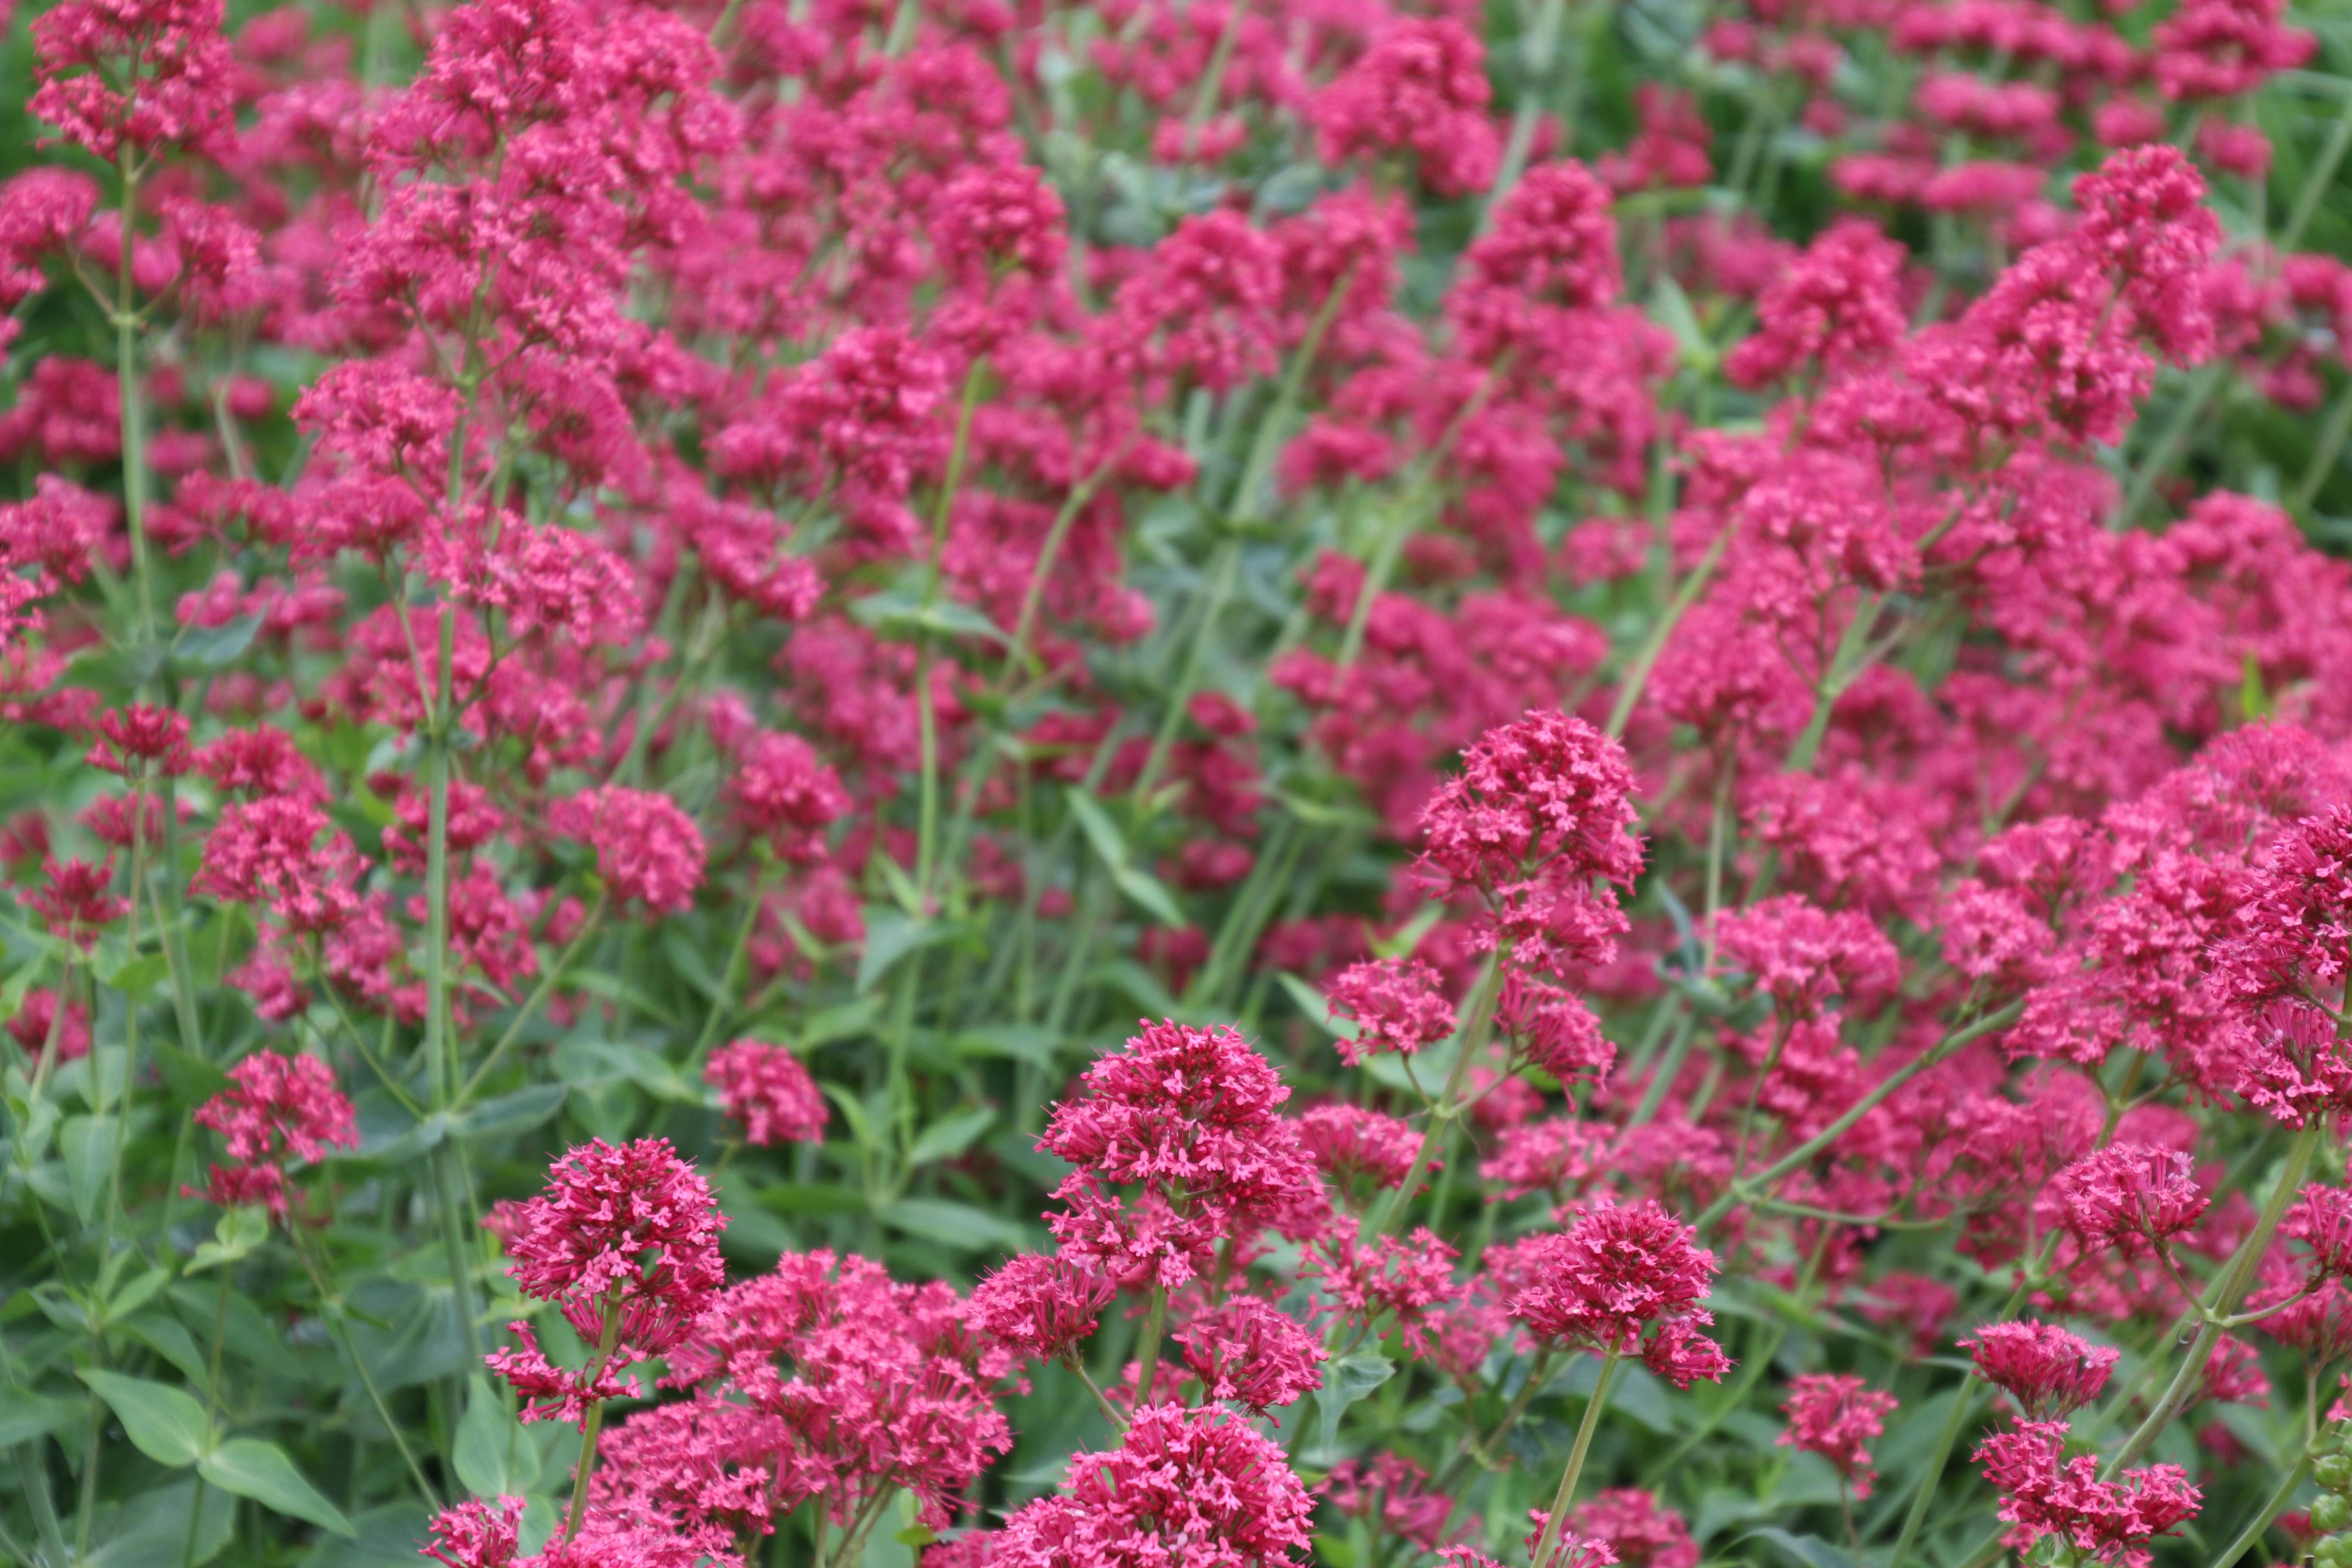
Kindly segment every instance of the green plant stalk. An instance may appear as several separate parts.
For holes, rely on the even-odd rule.
[[[2136,468],[2125,497],[2110,516],[2107,526],[2115,532],[2129,529],[2179,460],[2189,435],[2221,383],[2227,366],[2221,361],[2205,363],[2193,373],[2185,392],[2155,444]]]
[[[1603,731],[1612,738],[1621,738],[1642,695],[1652,672],[1676,625],[1709,582],[1727,546],[1731,530],[1727,527],[1718,533],[1700,560],[1675,593],[1659,619],[1643,641],[1606,721]]]
[[[583,1439],[563,1537],[567,1543],[576,1537],[583,1522],[596,1454],[596,1443],[601,1427],[606,1401],[599,1399],[591,1403],[583,1429]],[[609,1366],[617,1344],[621,1321],[620,1304],[617,1290],[607,1300],[597,1360],[591,1382],[601,1380]]]
[[[2312,449],[2311,456],[2291,498],[2290,510],[2299,512],[2308,510],[2336,468],[2348,437],[2352,437],[2352,381],[2332,404]],[[2347,112],[2346,123],[2352,123],[2352,112]]]
[[[1696,1226],[1703,1235],[1710,1231],[1738,1204],[1766,1188],[1802,1164],[1843,1134],[1872,1110],[1916,1076],[1946,1059],[1966,1044],[2010,1025],[2022,1013],[2021,998],[1958,1028],[1909,1063],[1891,1074],[1818,1134],[1760,1172],[1731,1184],[1700,1216]]]
[[[291,1237],[293,1247],[320,1300],[322,1312],[400,1455],[423,1501],[429,1510],[439,1510],[441,1503],[367,1365],[356,1348],[344,1316],[340,1294],[330,1289],[306,1243]],[[214,1350],[214,1381],[217,1384],[220,1327],[216,1322]],[[223,1266],[223,1308],[226,1302],[226,1266]]]
[[[2234,1568],[2275,1521],[2312,1468],[2312,1460],[2307,1446],[2295,1465],[2289,1468],[2269,1496],[2259,1505],[2234,1540],[2213,1559],[2210,1568]]]
[[[919,829],[915,886],[925,900],[930,897],[938,847],[940,805],[939,737],[930,676],[937,655],[936,637],[927,620],[919,627],[915,679],[919,730]],[[950,451],[934,508],[931,545],[919,611],[927,616],[938,601],[943,576],[943,558],[954,498],[960,487],[969,448],[971,430],[985,374],[985,359],[976,359],[966,374]]]
[[[772,863],[762,859],[756,868],[744,918],[740,923],[719,978],[719,994],[714,998],[688,1062],[690,1068],[700,1062],[729,1019],[740,972],[762,905]]]
[[[2291,1143],[2277,1185],[2252,1230],[2207,1291],[2200,1328],[2170,1385],[2146,1417],[2103,1468],[2102,1479],[2111,1479],[2148,1449],[2190,1398],[2222,1332],[2222,1320],[2237,1307],[2286,1211],[2297,1196],[2324,1131],[2323,1120],[2315,1116]]]
[[[1565,7],[1564,0],[1539,0],[1536,16],[1520,40],[1521,81],[1510,127],[1496,180],[1481,213],[1479,229],[1482,234],[1491,226],[1493,215],[1517,184],[1526,168],[1544,102],[1541,90],[1554,65]]]
[[[1595,1386],[1583,1413],[1569,1458],[1540,1538],[1531,1558],[1532,1568],[1544,1568],[1557,1545],[1584,1465],[1622,1352],[1614,1347],[1603,1356]]]
[[[1462,1094],[1470,1066],[1489,1040],[1508,955],[1500,946],[1489,956],[1458,1037],[1457,1052],[1407,1175],[1392,1196],[1373,1236],[1393,1236],[1400,1229],[1422,1179],[1463,1110]]]
[[[1887,1568],[1901,1568],[1919,1533],[1957,1442],[1977,1397],[1973,1383],[1964,1382],[1958,1391],[1953,1409],[1939,1435],[1887,1563]],[[2000,1317],[2004,1321],[2009,1314],[2005,1311]]]
[[[131,1102],[137,1078],[139,1042],[137,998],[124,992],[124,1024],[125,1058],[120,1102],[113,1104],[114,1120],[106,1200],[99,1249],[99,1263],[102,1268],[111,1255],[121,1208],[121,1169],[131,1115]],[[132,795],[130,882],[131,895],[126,928],[126,952],[135,958],[140,938],[140,919],[143,901],[139,896],[145,871],[144,805],[147,782],[143,777]],[[94,1089],[102,1082],[94,1054],[90,1061]]]
[[[146,650],[156,636],[153,588],[144,523],[149,497],[145,401],[139,363],[140,317],[134,307],[133,244],[141,175],[137,152],[127,144],[121,151],[118,165],[121,188],[120,257],[112,322],[116,331],[117,363],[122,446],[122,476],[126,525],[130,542],[140,624],[135,646]]]
[[[549,968],[495,1046],[469,1077],[449,1108],[454,1111],[469,1103],[487,1078],[514,1045],[529,1019],[535,1015],[572,967],[597,931],[609,906],[609,893],[600,892],[570,944]]]

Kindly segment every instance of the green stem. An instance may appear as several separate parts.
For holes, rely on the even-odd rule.
[[[2309,510],[2335,469],[2348,437],[2352,437],[2352,380],[2348,383],[2331,405],[2314,445],[2309,460],[2290,500],[2290,508],[2297,513]],[[2352,123],[2352,113],[2347,113],[2347,123]]]
[[[977,358],[966,373],[950,457],[934,508],[930,551],[919,607],[923,618],[919,631],[915,685],[919,731],[919,830],[915,885],[926,900],[931,892],[938,842],[940,803],[939,754],[936,707],[931,691],[931,671],[937,656],[936,637],[927,616],[938,601],[942,583],[945,548],[954,498],[959,489],[968,453],[971,429],[984,379],[986,360]]]
[[[1559,1485],[1555,1493],[1550,1511],[1531,1561],[1534,1568],[1545,1568],[1560,1536],[1584,1465],[1622,1354],[1621,1349],[1613,1348],[1604,1354],[1595,1385],[1586,1406]]]
[[[2312,1467],[2312,1460],[2307,1446],[2304,1453],[2250,1518],[2236,1538],[2214,1559],[2210,1568],[2234,1568],[2278,1517]]]
[[[1915,1077],[1938,1064],[1973,1040],[2007,1026],[2022,1013],[2021,998],[1958,1029],[1886,1078],[1823,1130],[1755,1175],[1735,1182],[1699,1217],[1696,1228],[1703,1234],[1710,1231],[1734,1206],[1766,1189],[1803,1164],[1846,1132],[1865,1115]]]
[[[2196,371],[2157,441],[2135,470],[2126,496],[2108,519],[2111,531],[2120,531],[2130,528],[2154,495],[2155,489],[2172,471],[2189,436],[2214,394],[2218,391],[2227,366],[2221,361],[2209,362]]]
[[[1391,1198],[1373,1236],[1392,1236],[1401,1228],[1421,1181],[1464,1108],[1462,1093],[1470,1068],[1489,1039],[1508,956],[1500,947],[1490,956],[1457,1037],[1457,1052],[1406,1177]]]
[[[1977,1392],[1972,1383],[1964,1382],[1956,1393],[1954,1405],[1938,1436],[1935,1449],[1921,1476],[1921,1479],[1887,1564],[1887,1568],[1901,1568],[1916,1539],[1937,1490],[1944,1471],[1975,1401]],[[2000,1317],[2004,1321],[2010,1313],[2004,1312]]]
[[[597,1437],[601,1428],[606,1401],[600,1399],[592,1402],[583,1429],[583,1440],[563,1538],[567,1543],[576,1537],[584,1521],[590,1481],[595,1463]],[[606,1300],[604,1326],[592,1381],[601,1381],[609,1367],[617,1344],[622,1317],[617,1290]]]
[[[571,968],[596,931],[609,906],[609,893],[600,892],[572,942],[542,976],[495,1046],[468,1078],[451,1105],[452,1111],[465,1107],[519,1038],[528,1021],[534,1016]]]
[[[1513,190],[1526,169],[1544,101],[1543,89],[1554,65],[1565,7],[1564,0],[1539,0],[1537,15],[1519,41],[1521,77],[1513,118],[1496,180],[1481,215],[1480,232],[1489,228],[1495,213]]]
[[[1727,526],[1714,538],[1702,558],[1678,587],[1660,618],[1650,630],[1631,666],[1606,722],[1605,732],[1612,738],[1622,737],[1654,666],[1677,623],[1705,588],[1727,547],[1731,531]]]
[[[2237,1307],[2286,1211],[2299,1194],[2305,1175],[2324,1132],[2323,1119],[2314,1116],[2292,1143],[2273,1193],[2252,1230],[2206,1293],[2201,1324],[2172,1382],[2147,1415],[2103,1469],[2102,1479],[2111,1479],[2148,1449],[2196,1392],[2203,1371],[2222,1333],[2221,1321]]]

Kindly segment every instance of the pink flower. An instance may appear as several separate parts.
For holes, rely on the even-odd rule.
[[[229,903],[262,904],[295,935],[331,932],[353,916],[361,905],[353,885],[360,871],[358,858],[348,838],[331,825],[320,804],[299,796],[276,796],[225,806],[220,820],[205,840],[198,871],[190,882],[191,889]]]
[[[2047,1197],[2066,1227],[2092,1247],[2116,1247],[2128,1256],[2166,1243],[2189,1230],[2203,1215],[2210,1200],[2195,1182],[2192,1161],[2184,1152],[2119,1142],[2101,1149],[2065,1167],[2053,1179]]]
[[[2352,1191],[2314,1184],[2304,1188],[2300,1197],[2283,1218],[2279,1234],[2302,1243],[2308,1249],[2307,1268],[2313,1278],[2352,1279]]]
[[[516,1210],[507,1249],[513,1261],[508,1271],[526,1296],[554,1301],[583,1341],[600,1346],[608,1325],[618,1323],[618,1344],[642,1355],[659,1354],[680,1342],[724,1281],[717,1235],[724,1223],[707,1183],[661,1139],[646,1139],[616,1147],[597,1140],[572,1148],[551,1166],[548,1188]]]
[[[1605,1199],[1571,1207],[1567,1229],[1537,1239],[1530,1247],[1524,1287],[1507,1301],[1507,1312],[1542,1343],[1605,1353],[1654,1352],[1677,1369],[1705,1363],[1697,1346],[1712,1344],[1686,1331],[1713,1321],[1700,1305],[1717,1266],[1713,1253],[1696,1245],[1696,1231],[1650,1199],[1627,1206]]]
[[[1451,16],[1398,18],[1381,31],[1370,47],[1314,100],[1309,110],[1324,163],[1339,164],[1359,156],[1402,153],[1413,156],[1422,184],[1434,195],[1452,198],[1487,189],[1494,180],[1501,150],[1488,109],[1492,92],[1485,70],[1485,48],[1477,36]]]
[[[1898,289],[1905,251],[1871,223],[1848,219],[1832,226],[1765,290],[1757,308],[1761,330],[1738,345],[1725,360],[1724,375],[1738,386],[1762,386],[1811,364],[1826,374],[1837,374],[1884,358],[1901,343],[1908,323]]]
[[[2113,1347],[2095,1346],[2065,1330],[2047,1323],[2014,1321],[1985,1326],[1973,1340],[1958,1341],[1960,1348],[1972,1350],[1975,1373],[2015,1396],[2029,1419],[2040,1421],[2059,1417],[2093,1401],[2104,1388],[2121,1352]]]
[[[787,1047],[745,1039],[714,1050],[705,1065],[704,1079],[718,1088],[724,1113],[744,1126],[745,1142],[756,1147],[784,1142],[822,1142],[829,1113],[823,1095],[805,1068]]]
[[[359,1142],[353,1108],[325,1063],[310,1056],[289,1057],[264,1050],[245,1058],[229,1068],[230,1086],[196,1109],[194,1122],[222,1133],[232,1165],[211,1167],[205,1196],[226,1206],[257,1201],[282,1218],[288,1213],[283,1184],[283,1163],[290,1156],[314,1163],[323,1158],[329,1145],[355,1149]]]
[[[1358,1028],[1354,1038],[1338,1037],[1335,1045],[1343,1063],[1359,1067],[1367,1055],[1391,1053],[1410,1055],[1451,1037],[1456,1026],[1455,1011],[1442,993],[1439,972],[1419,959],[1391,958],[1354,963],[1340,972],[1328,985],[1331,1016],[1355,1019]]]
[[[1351,1104],[1334,1102],[1311,1107],[1300,1116],[1298,1123],[1302,1145],[1325,1176],[1345,1187],[1361,1180],[1374,1188],[1397,1188],[1409,1173],[1423,1137],[1402,1120]]]
[[[1480,1177],[1495,1188],[1494,1198],[1507,1202],[1539,1191],[1559,1201],[1580,1187],[1599,1166],[1611,1134],[1601,1126],[1570,1120],[1554,1120],[1530,1122],[1503,1129],[1496,1139],[1495,1152],[1480,1163]]]
[[[100,929],[129,913],[129,900],[111,895],[113,859],[96,866],[78,859],[62,862],[47,857],[42,864],[47,885],[23,896],[24,904],[40,917],[50,933],[88,952],[95,945]]]
[[[1367,1460],[1344,1459],[1334,1465],[1316,1490],[1342,1516],[1365,1520],[1427,1552],[1436,1552],[1444,1548],[1455,1503],[1432,1489],[1430,1474],[1416,1462],[1394,1453],[1381,1453]]]
[[[1096,1331],[1101,1310],[1117,1293],[1116,1285],[1106,1277],[1064,1258],[1036,1254],[1019,1254],[1007,1261],[976,1288],[971,1300],[975,1321],[1003,1343],[1025,1355],[1047,1362],[1066,1358]]]
[[[1172,1336],[1182,1350],[1183,1364],[1202,1383],[1202,1398],[1211,1401],[1233,1401],[1258,1414],[1289,1405],[1322,1386],[1320,1365],[1329,1352],[1295,1320],[1254,1296],[1236,1296],[1188,1320]]]
[[[1570,1524],[1576,1534],[1608,1546],[1625,1568],[1697,1568],[1700,1552],[1685,1521],[1675,1510],[1660,1506],[1654,1493],[1637,1489],[1609,1489],[1571,1510]]]
[[[1076,1568],[1080,1565],[1183,1562],[1234,1568],[1267,1568],[1308,1545],[1312,1502],[1281,1448],[1237,1417],[1220,1410],[1155,1405],[1139,1407],[1118,1450],[1073,1455],[1066,1491],[1026,1505],[1006,1520],[993,1562],[1026,1568]]]
[[[227,134],[236,68],[224,31],[221,0],[68,0],[35,18],[32,27],[39,87],[27,107],[34,116],[59,127],[66,138],[111,164],[125,143],[152,156],[174,142],[204,151]]]
[[[819,762],[808,742],[797,734],[762,731],[751,737],[741,749],[730,787],[737,818],[749,832],[766,837],[778,857],[798,865],[811,864],[825,857],[824,829],[850,811],[851,802],[834,769]]]
[[[135,773],[174,777],[185,772],[193,760],[186,742],[190,730],[189,721],[177,711],[142,703],[135,703],[100,715],[95,727],[99,739],[84,760],[90,765],[126,777]]]
[[[2002,1494],[1998,1516],[2016,1526],[2006,1538],[2012,1548],[2026,1549],[2043,1537],[2056,1535],[2086,1559],[2129,1568],[2145,1568],[2150,1558],[2146,1542],[2168,1534],[2197,1515],[2202,1495],[2178,1466],[2161,1464],[2126,1471],[2114,1482],[2098,1479],[2099,1462],[2092,1454],[2063,1458],[2067,1429],[2063,1422],[2028,1422],[1986,1438],[1974,1452],[1988,1479]]]
[[[2328,1017],[2306,1003],[2283,1001],[2270,1004],[2237,1026],[2242,1037],[2237,1089],[2248,1101],[2291,1126],[2303,1126],[2311,1116],[2352,1111],[2352,1051]]]
[[[1897,1406],[1892,1393],[1868,1390],[1862,1378],[1850,1374],[1801,1374],[1792,1379],[1781,1409],[1790,1423],[1775,1442],[1821,1455],[1834,1464],[1858,1500],[1870,1497],[1875,1471],[1866,1446],[1883,1434],[1885,1417]]]
[[[519,1548],[519,1531],[525,1500],[519,1497],[502,1496],[493,1500],[469,1500],[440,1511],[430,1526],[433,1542],[422,1552],[449,1568],[510,1568]]]
[[[612,898],[621,905],[639,900],[655,912],[678,913],[689,909],[704,878],[705,844],[698,827],[665,795],[608,784],[555,802],[546,814],[550,830],[562,837],[583,840],[594,847],[598,872]]]
[[[546,1419],[580,1427],[593,1406],[606,1399],[635,1396],[640,1391],[635,1379],[618,1375],[618,1367],[635,1356],[629,1348],[618,1348],[610,1357],[600,1354],[592,1368],[579,1373],[555,1364],[543,1354],[530,1323],[515,1320],[508,1327],[522,1343],[521,1350],[499,1350],[485,1354],[484,1363],[512,1387],[522,1405],[519,1418],[526,1424]]]

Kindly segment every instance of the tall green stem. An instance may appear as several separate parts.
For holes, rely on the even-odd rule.
[[[568,1542],[576,1537],[584,1521],[590,1483],[595,1461],[597,1438],[601,1429],[606,1401],[598,1399],[591,1403],[583,1429],[583,1439],[563,1538]],[[621,1321],[621,1311],[617,1290],[606,1300],[604,1325],[591,1382],[602,1382],[616,1349]]]
[[[1595,1386],[1586,1406],[1562,1478],[1531,1562],[1534,1568],[1545,1568],[1560,1538],[1568,1513],[1622,1352],[1613,1347],[1603,1356]]]
[[[1154,1284],[1139,1348],[1136,1403],[1139,1408],[1152,1402],[1152,1391],[1164,1333],[1169,1295],[1164,1285]]]
[[[1490,957],[1457,1036],[1456,1055],[1406,1177],[1389,1203],[1374,1235],[1393,1236],[1401,1227],[1422,1180],[1464,1109],[1463,1091],[1470,1067],[1489,1039],[1509,955],[1499,947]]]
[[[928,900],[931,892],[937,851],[940,803],[939,747],[936,710],[931,690],[931,673],[937,655],[936,637],[929,623],[929,612],[936,605],[942,584],[944,553],[954,498],[961,485],[973,418],[985,374],[985,360],[976,360],[966,373],[949,460],[934,508],[931,544],[920,603],[915,679],[919,727],[919,834],[915,880],[917,890]]]

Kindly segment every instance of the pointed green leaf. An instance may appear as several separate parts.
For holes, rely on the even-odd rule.
[[[134,1446],[156,1462],[176,1468],[194,1463],[212,1446],[213,1429],[201,1404],[185,1391],[167,1384],[90,1368],[78,1374],[114,1412]]]
[[[200,1458],[198,1475],[215,1487],[253,1500],[279,1513],[309,1522],[347,1538],[355,1533],[345,1514],[306,1479],[285,1453],[276,1445],[252,1438],[234,1438]]]

